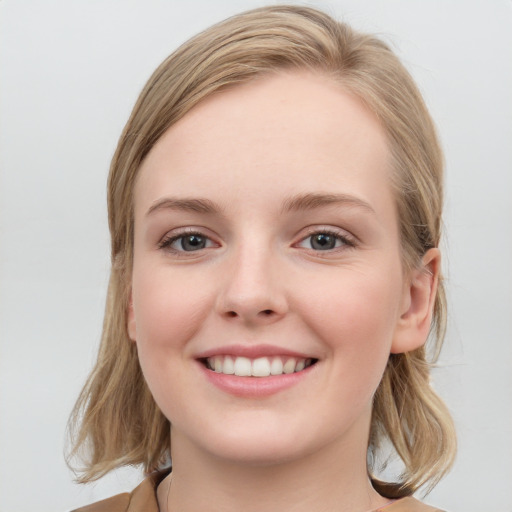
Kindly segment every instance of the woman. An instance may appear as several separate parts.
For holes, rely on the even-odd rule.
[[[420,486],[433,486],[450,467],[456,445],[449,413],[429,385],[429,367],[424,346],[430,331],[435,355],[439,352],[444,332],[445,307],[439,248],[442,202],[442,158],[432,121],[410,76],[386,45],[373,37],[359,34],[315,9],[277,5],[244,13],[213,27],[183,45],[156,70],[140,96],[120,140],[109,176],[109,221],[112,239],[112,270],[100,356],[75,408],[76,452],[86,445],[90,452],[80,481],[89,481],[125,464],[142,464],[149,477],[135,491],[89,506],[83,510],[310,510],[434,510],[410,497]],[[379,480],[377,471],[389,442],[405,466],[396,483]]]

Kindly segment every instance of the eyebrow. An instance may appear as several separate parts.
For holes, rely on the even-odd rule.
[[[156,211],[168,209],[175,210],[187,211],[205,214],[220,213],[221,209],[213,202],[207,199],[199,198],[162,198],[162,199],[155,201],[147,211],[146,217]]]
[[[375,211],[370,204],[359,198],[348,194],[333,194],[311,193],[299,194],[288,199],[284,202],[282,212],[287,212],[305,210],[310,210],[332,205],[343,205],[359,207],[364,209],[375,215]]]
[[[343,205],[359,207],[375,214],[374,210],[369,204],[358,197],[346,194],[335,194],[307,193],[294,196],[285,200],[282,209],[282,213],[298,211],[310,210],[332,205]],[[177,198],[167,197],[155,201],[147,211],[146,216],[148,216],[154,212],[167,209],[174,210],[187,211],[204,214],[221,214],[221,209],[217,204],[210,200],[205,198]]]

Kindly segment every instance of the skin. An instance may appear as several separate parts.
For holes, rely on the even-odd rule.
[[[402,267],[397,213],[390,183],[390,153],[385,135],[375,116],[356,98],[325,77],[301,72],[280,72],[208,97],[163,135],[143,163],[135,187],[135,233],[131,304],[128,314],[128,331],[137,348],[143,371],[157,404],[170,421],[173,474],[171,493],[166,481],[159,487],[160,510],[205,511],[215,502],[215,510],[367,511],[388,502],[373,490],[367,477],[366,456],[372,400],[390,353],[412,350],[424,343],[429,329],[440,258],[436,248],[426,254],[421,267],[406,275]],[[197,354],[223,346],[259,346],[263,344],[295,351],[319,361],[292,386],[268,396],[236,396],[211,384]],[[181,235],[199,232],[207,244],[197,250],[183,251]],[[319,250],[311,236],[327,231],[335,242],[333,249]],[[314,193],[316,201],[300,200]]]

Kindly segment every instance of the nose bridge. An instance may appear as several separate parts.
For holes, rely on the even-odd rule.
[[[248,322],[276,319],[283,315],[287,309],[287,304],[282,281],[279,277],[279,258],[270,241],[264,237],[253,237],[253,239],[241,241],[233,250],[229,263],[229,267],[224,278],[224,285],[219,298],[219,312],[228,317],[239,318]]]

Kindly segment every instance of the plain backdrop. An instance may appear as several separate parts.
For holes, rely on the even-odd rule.
[[[106,175],[116,142],[138,93],[154,68],[176,47],[198,31],[230,15],[265,3],[251,0],[43,0],[0,0],[0,400],[0,512],[64,511],[133,487],[142,477],[134,468],[120,471],[93,485],[77,486],[63,460],[66,420],[94,359],[99,342],[109,265],[105,199]],[[512,94],[512,2],[508,0],[334,0],[311,3],[365,31],[376,32],[393,46],[418,82],[438,126],[446,156],[446,237],[444,250],[451,319],[445,348],[433,382],[454,413],[461,448],[453,471],[426,500],[453,512],[512,511],[511,487],[512,475]]]

